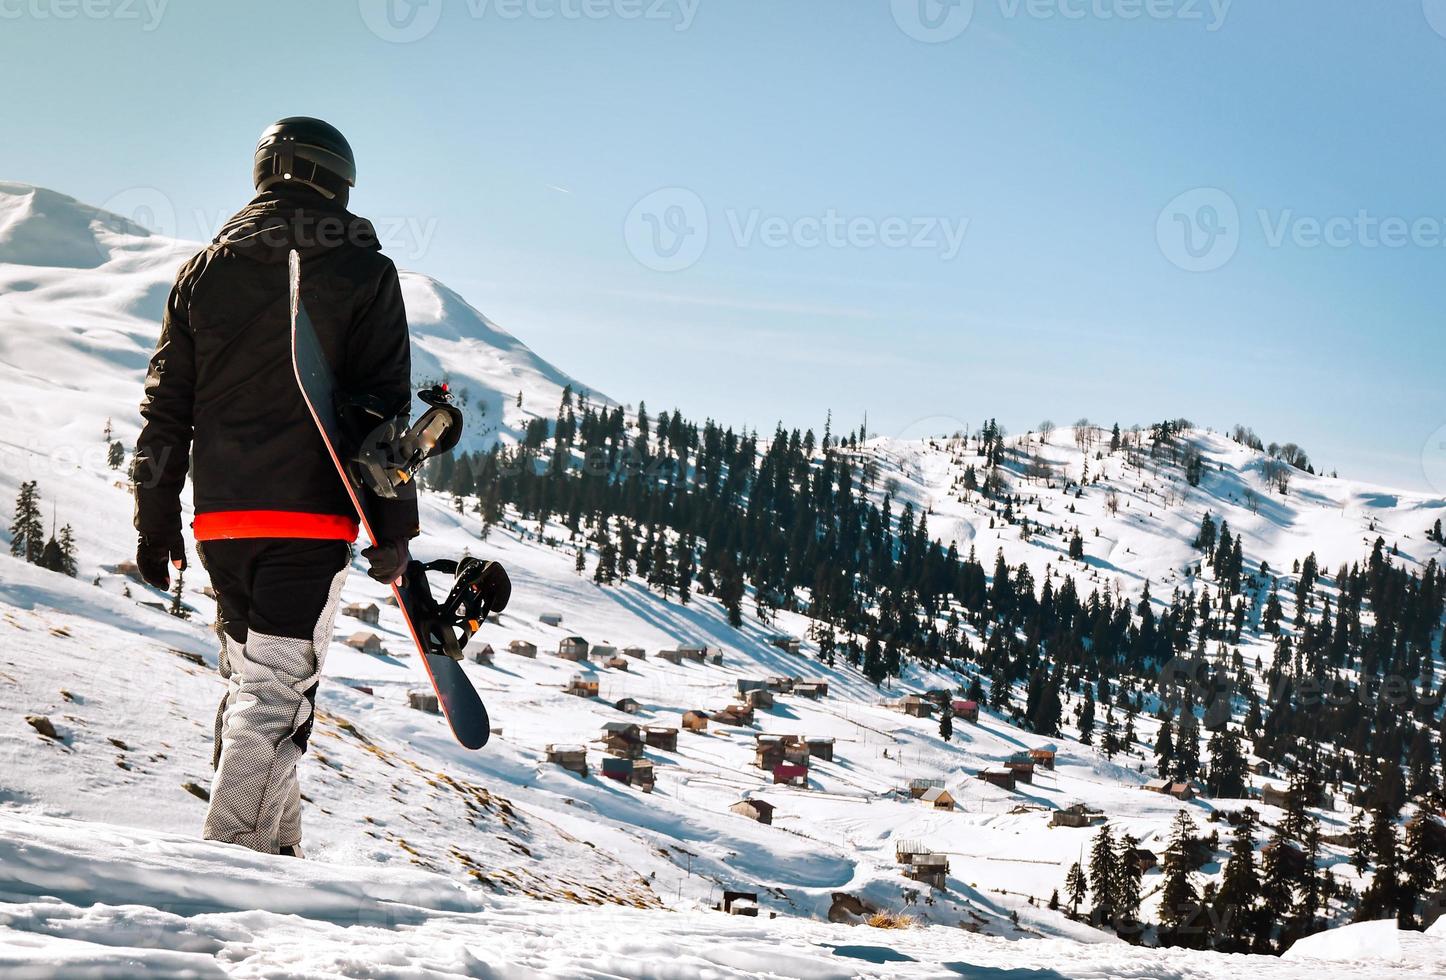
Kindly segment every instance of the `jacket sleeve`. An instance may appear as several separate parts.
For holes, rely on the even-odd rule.
[[[387,259],[377,279],[375,293],[359,311],[350,332],[344,358],[342,385],[346,390],[375,396],[399,414],[410,412],[412,398],[411,383],[410,340],[404,303],[395,266]],[[366,506],[375,532],[382,541],[408,540],[419,533],[418,507],[415,486],[408,484],[400,488],[396,499],[381,499],[367,492]]]
[[[143,534],[157,537],[181,532],[180,494],[188,471],[191,445],[196,374],[195,351],[189,312],[193,262],[183,267],[171,291],[164,314],[160,336],[148,369],[140,411],[143,421],[134,456],[135,528]]]

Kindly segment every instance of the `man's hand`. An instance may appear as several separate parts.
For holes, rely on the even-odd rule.
[[[137,546],[136,559],[137,568],[142,578],[147,584],[160,589],[168,589],[170,584],[168,563],[179,570],[184,570],[187,566],[183,536],[179,530],[169,535],[140,535]]]
[[[372,547],[364,549],[361,554],[369,563],[369,576],[380,582],[388,584],[392,583],[402,576],[411,560],[407,540],[383,541]]]

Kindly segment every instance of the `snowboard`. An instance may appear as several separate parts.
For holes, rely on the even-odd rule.
[[[336,406],[338,390],[334,374],[300,296],[300,260],[297,251],[290,252],[290,303],[293,367],[300,391],[357,515],[364,535],[374,547],[378,543],[363,501],[348,474],[341,454],[344,443]],[[440,651],[434,637],[418,631],[421,608],[430,599],[420,563],[413,562],[399,584],[393,583],[391,587],[444,714],[457,740],[468,749],[480,749],[489,740],[490,726],[486,709],[458,661]]]

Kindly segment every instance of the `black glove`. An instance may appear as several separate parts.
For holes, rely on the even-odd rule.
[[[169,564],[183,571],[187,566],[183,536],[179,530],[167,535],[151,535],[141,534],[138,541],[136,556],[136,564],[143,581],[156,588],[169,589]]]
[[[361,554],[369,563],[369,576],[380,582],[388,584],[395,582],[405,571],[410,561],[408,542],[403,540],[383,541],[374,546],[363,550]]]

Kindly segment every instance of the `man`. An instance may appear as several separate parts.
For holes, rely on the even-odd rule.
[[[143,578],[157,589],[169,587],[169,567],[186,568],[179,496],[189,468],[193,469],[194,537],[218,597],[219,668],[228,685],[216,716],[214,778],[203,836],[265,852],[301,856],[300,793],[295,771],[311,730],[315,693],[358,526],[352,506],[300,394],[291,365],[288,256],[293,248],[301,253],[307,307],[342,389],[398,415],[410,406],[410,344],[403,301],[394,264],[380,253],[373,227],[345,208],[356,176],[352,149],[339,131],[316,118],[282,118],[263,133],[254,158],[255,199],[228,222],[214,241],[181,268],[169,299],[141,405],[144,423],[136,451],[137,564]],[[415,492],[408,487],[397,500],[368,500],[380,546],[363,551],[372,577],[388,583],[403,573],[418,521]]]

